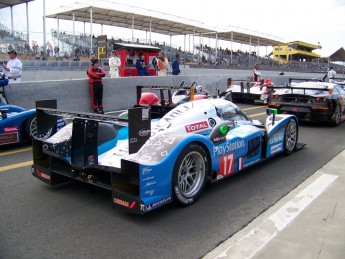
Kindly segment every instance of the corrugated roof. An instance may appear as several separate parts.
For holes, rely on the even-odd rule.
[[[173,36],[176,35],[204,35],[205,37],[216,38],[216,31],[220,40],[231,41],[245,44],[249,44],[251,36],[252,38],[252,45],[257,45],[259,41],[259,46],[272,46],[276,44],[283,44],[280,39],[272,37],[267,37],[270,35],[261,34],[257,32],[236,28],[224,31],[213,27],[208,26],[204,23],[164,13],[136,7],[102,0],[98,0],[93,2],[91,7],[90,2],[79,2],[70,6],[63,7],[58,11],[52,14],[47,15],[48,18],[57,18],[65,20],[73,20],[73,12],[75,21],[86,22],[90,22],[90,9],[92,8],[92,22],[96,24],[101,24],[132,29],[132,25],[135,30],[150,31],[156,33]],[[134,18],[134,23],[132,22]]]
[[[33,0],[0,0],[0,9],[13,6],[20,4],[26,3],[28,2],[35,1]]]
[[[340,61],[345,62],[345,50],[342,46],[340,49],[335,52],[331,55],[329,57],[330,61]]]

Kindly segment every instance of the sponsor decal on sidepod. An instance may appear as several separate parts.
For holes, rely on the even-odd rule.
[[[195,124],[186,125],[185,128],[187,133],[197,131],[208,128],[208,125],[207,121],[202,121],[204,122],[193,123]]]

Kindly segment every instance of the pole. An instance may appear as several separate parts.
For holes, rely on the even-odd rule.
[[[151,36],[152,22],[152,17],[150,17],[150,27],[149,40],[150,46],[152,43]]]
[[[90,54],[93,50],[93,44],[92,39],[93,41],[92,36],[92,21],[93,23],[92,19],[93,21],[92,14],[93,16],[92,7],[90,7]]]
[[[57,15],[57,38],[58,46],[59,50],[60,48],[59,42],[60,38],[59,35],[60,37],[59,24],[59,15]]]
[[[13,14],[13,6],[10,7],[11,13],[11,29],[12,35],[14,38],[14,29]]]
[[[233,62],[233,32],[231,32],[231,65]]]
[[[134,42],[134,12],[132,15],[132,45]]]
[[[44,52],[43,54],[43,58],[45,61],[46,57],[46,19],[45,10],[46,12],[45,7],[45,0],[43,0],[43,45],[44,43],[43,52]]]
[[[30,41],[29,32],[29,19],[28,6],[28,2],[26,2],[26,14],[27,22],[26,20],[27,24],[27,38],[28,46],[30,44],[29,41]]]
[[[216,61],[215,62],[217,66],[218,51],[218,34],[216,31],[216,50],[215,55]],[[219,66],[219,62],[218,60],[218,64]]]
[[[75,13],[74,12],[72,13],[73,17],[73,48],[75,44]]]

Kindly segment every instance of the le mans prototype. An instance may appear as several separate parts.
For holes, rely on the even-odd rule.
[[[341,122],[345,120],[345,91],[341,85],[339,84],[320,82],[302,82],[286,87],[282,87],[279,89],[275,89],[275,92],[271,96],[268,106],[271,108],[276,108],[279,113],[294,114],[299,120],[308,121],[329,122],[336,127]]]
[[[33,158],[32,175],[50,185],[55,185],[72,180],[77,180],[111,190],[113,205],[134,213],[143,214],[174,201],[183,205],[190,205],[199,197],[208,181],[212,182],[225,178],[251,166],[282,153],[289,154],[302,147],[298,142],[299,127],[297,118],[293,115],[276,115],[273,109],[268,109],[268,116],[265,124],[251,119],[232,103],[221,99],[206,99],[181,104],[159,119],[151,120],[149,109],[137,108],[130,109],[128,119],[104,115],[84,114],[38,108],[38,120],[41,113],[57,116],[72,116],[74,121],[58,131],[51,137],[44,140],[36,139],[33,143]]]

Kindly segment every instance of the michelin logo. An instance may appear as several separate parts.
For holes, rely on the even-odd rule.
[[[281,144],[273,145],[271,148],[271,154],[278,153],[276,152],[282,151],[283,147],[282,149],[282,144],[280,143]]]

